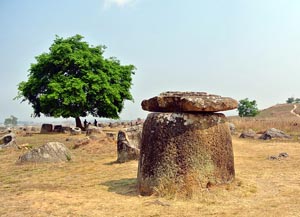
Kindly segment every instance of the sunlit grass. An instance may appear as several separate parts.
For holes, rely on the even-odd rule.
[[[171,199],[154,196],[146,197],[140,197],[136,189],[138,161],[132,161],[122,164],[117,164],[116,145],[114,140],[104,138],[80,148],[71,151],[74,157],[70,162],[54,164],[38,164],[18,165],[14,164],[18,157],[25,150],[5,150],[0,152],[0,216],[179,216],[297,216],[299,212],[300,195],[299,176],[298,168],[300,164],[300,148],[299,143],[295,142],[271,141],[271,142],[244,140],[233,137],[233,144],[235,159],[236,178],[235,182],[201,191],[189,199],[175,198]],[[54,135],[35,135],[31,137],[18,137],[18,143],[28,143],[38,146],[47,141],[60,141],[72,148],[72,142],[84,136],[72,137],[71,141],[66,142],[66,138],[72,136],[61,134]],[[279,161],[271,161],[266,158],[271,155],[275,155],[281,152],[287,152],[290,156],[286,159]]]

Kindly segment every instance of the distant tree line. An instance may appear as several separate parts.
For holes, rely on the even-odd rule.
[[[295,103],[300,103],[300,98],[289,97],[286,101],[286,103],[290,104]]]
[[[17,124],[17,118],[15,116],[11,115],[10,117],[5,119],[4,121],[4,125],[7,126],[16,126]]]

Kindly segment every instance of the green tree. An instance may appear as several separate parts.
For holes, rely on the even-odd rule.
[[[293,97],[291,97],[287,99],[286,102],[286,103],[291,104],[295,102],[295,98]]]
[[[4,123],[5,126],[9,126],[12,125],[12,121],[11,118],[5,118]]]
[[[10,117],[5,119],[4,121],[4,125],[7,126],[16,126],[17,124],[17,118],[15,116],[11,115]]]
[[[294,102],[295,103],[300,103],[300,98],[296,98]]]
[[[240,117],[251,117],[256,116],[259,112],[257,105],[255,100],[251,101],[247,98],[240,100],[238,106],[238,112]]]
[[[106,46],[90,46],[87,42],[82,41],[83,37],[79,35],[75,35],[66,39],[56,36],[54,42],[50,47],[48,53],[43,53],[36,57],[36,63],[32,64],[29,70],[28,81],[21,82],[18,86],[19,93],[17,99],[22,98],[22,102],[28,100],[32,106],[34,111],[34,117],[40,117],[41,113],[49,117],[61,117],[65,118],[72,117],[76,118],[76,127],[83,127],[80,118],[89,115],[96,117],[119,118],[119,113],[123,110],[125,100],[133,100],[130,90],[132,83],[132,78],[135,68],[133,65],[121,65],[120,61],[114,57],[108,58],[102,57]]]

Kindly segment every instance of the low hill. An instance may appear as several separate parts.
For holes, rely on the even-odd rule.
[[[295,135],[299,136],[300,128],[300,104],[278,104],[268,108],[260,111],[258,115],[254,117],[246,117],[242,118],[238,116],[228,117],[228,120],[235,125],[237,131],[241,131],[251,129],[257,132],[263,132],[271,128],[275,128],[283,131],[291,135]]]
[[[300,104],[278,104],[276,105],[260,111],[260,113],[254,118],[291,118],[295,117],[295,113],[294,115],[291,111],[293,111],[298,114],[300,113]],[[294,110],[295,106],[297,108]]]

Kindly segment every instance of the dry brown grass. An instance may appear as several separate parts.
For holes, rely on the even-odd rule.
[[[251,118],[229,117],[229,121],[234,124],[238,131],[240,132],[244,130],[251,129],[255,131],[260,133],[266,131],[267,129],[274,128],[278,129],[295,136],[299,136],[300,134],[300,118],[296,117],[282,118]]]
[[[228,120],[234,124],[239,132],[245,130],[252,129],[257,132],[261,133],[267,130],[267,129],[274,128],[278,129],[295,136],[296,137],[300,135],[300,118],[291,113],[291,111],[294,107],[296,105],[295,113],[300,114],[300,104],[279,104],[266,109],[261,111],[256,117],[249,117],[251,118],[243,117],[243,118],[235,116],[233,117],[228,117]]]
[[[261,141],[243,140],[233,137],[233,144],[235,157],[236,181],[231,184],[213,188],[208,191],[204,191],[192,199],[186,200],[176,198],[171,200],[157,197],[140,197],[136,191],[136,184],[137,162],[134,161],[122,164],[116,164],[116,147],[115,142],[105,139],[72,151],[74,155],[74,160],[68,163],[50,164],[15,165],[15,161],[23,151],[9,150],[0,151],[0,216],[135,216],[248,216],[300,216],[300,177],[298,168],[300,164],[300,147],[298,142],[291,142],[287,143],[280,141],[265,142]],[[65,141],[67,135],[36,135],[32,137],[18,138],[18,143],[29,143],[35,145],[42,144],[46,141]],[[281,152],[288,152],[290,156],[286,159],[279,161],[271,161],[266,158],[270,155],[275,155]],[[73,141],[69,141],[66,145],[71,147]]]

